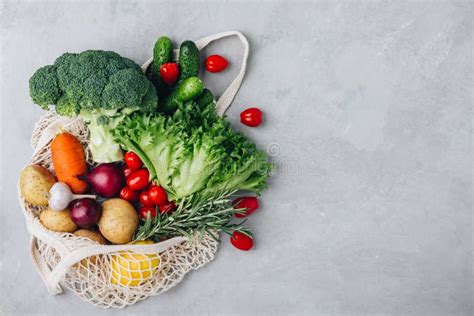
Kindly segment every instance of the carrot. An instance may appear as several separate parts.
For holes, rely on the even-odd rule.
[[[88,184],[84,181],[79,179],[78,176],[86,175],[87,171],[87,164],[83,147],[77,138],[71,134],[67,133],[61,133],[55,137],[51,144],[52,159],[54,168],[58,181],[66,183],[76,195],[83,193],[87,190]]]

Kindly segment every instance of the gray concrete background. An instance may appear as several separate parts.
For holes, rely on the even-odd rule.
[[[203,2],[69,1],[8,1],[1,1],[1,209],[0,213],[1,253],[0,314],[176,315],[274,314],[341,315],[385,314],[394,315],[467,315],[472,313],[472,72],[473,18],[472,3],[462,1],[332,2]],[[20,170],[31,154],[29,140],[34,123],[42,113],[29,99],[27,81],[36,68],[48,64],[64,51],[79,51],[92,48],[114,50],[141,63],[148,59],[156,36],[167,34],[178,42],[232,29],[243,31],[252,43],[247,78],[228,115],[235,128],[243,131],[264,149],[268,149],[277,167],[269,188],[262,196],[263,206],[248,222],[255,233],[256,248],[248,253],[238,252],[225,239],[214,261],[200,270],[189,274],[181,284],[160,297],[152,298],[121,311],[96,309],[69,293],[50,297],[34,269],[28,254],[28,235],[16,197],[15,184]],[[225,40],[210,47],[207,53],[221,53],[229,57],[232,66],[227,73],[205,76],[206,84],[220,93],[238,69],[239,45],[235,40]],[[238,121],[238,114],[248,106],[258,106],[265,112],[266,124],[256,129],[245,128]]]

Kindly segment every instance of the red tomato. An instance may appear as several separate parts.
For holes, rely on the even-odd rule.
[[[138,155],[133,152],[126,152],[124,156],[124,160],[127,167],[132,170],[136,170],[140,169],[143,165],[143,163]]]
[[[171,213],[174,211],[175,211],[176,207],[175,203],[172,201],[160,206],[159,205],[159,209],[160,213],[164,214]]]
[[[139,211],[139,217],[144,221],[148,220],[147,219],[148,213],[150,213],[151,220],[152,219],[153,219],[157,216],[156,207],[152,206],[142,206]]]
[[[134,171],[129,168],[125,166],[124,165],[123,172],[125,179],[128,178],[128,176]]]
[[[205,64],[206,69],[210,72],[215,73],[222,71],[227,68],[228,64],[229,64],[227,60],[223,57],[219,55],[212,55],[208,57],[207,58]]]
[[[155,205],[151,199],[149,192],[150,191],[145,191],[141,192],[139,197],[140,203],[144,206],[153,206]]]
[[[126,181],[128,187],[133,190],[136,191],[143,189],[148,186],[149,182],[149,173],[147,169],[138,169],[140,170],[133,171],[128,177]]]
[[[241,250],[246,251],[250,250],[253,246],[253,240],[252,236],[235,230],[230,238],[230,240],[233,246]]]
[[[135,191],[131,190],[128,186],[124,186],[120,192],[120,197],[125,200],[133,202],[135,202],[139,200],[139,195],[138,191]]]
[[[151,185],[149,189],[148,190],[151,201],[156,205],[162,205],[167,203],[167,194],[165,190],[160,186],[155,185]]]
[[[235,199],[232,203],[235,209],[242,209],[242,208],[246,209],[244,213],[237,213],[236,212],[235,217],[240,218],[246,217],[251,215],[259,207],[259,203],[256,197],[249,196],[246,196]]]
[[[180,72],[179,67],[177,63],[171,62],[173,63],[167,63],[163,64],[160,68],[160,74],[163,81],[164,82],[168,85],[173,85],[171,84],[175,83],[179,76]]]
[[[260,109],[256,108],[249,108],[240,113],[240,118],[241,122],[246,125],[251,127],[255,127],[261,124],[262,122],[262,112]]]

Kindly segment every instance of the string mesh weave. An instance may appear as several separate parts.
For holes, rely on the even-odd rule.
[[[187,272],[201,267],[212,260],[217,250],[218,243],[209,234],[201,238],[195,237],[190,240],[183,240],[176,244],[167,246],[160,253],[149,253],[129,250],[130,246],[120,246],[100,245],[87,238],[79,237],[69,233],[58,233],[47,230],[40,222],[37,217],[43,208],[29,204],[20,196],[20,200],[27,222],[28,229],[33,238],[32,249],[33,258],[38,269],[49,289],[57,287],[57,281],[86,301],[97,306],[106,308],[111,307],[121,308],[151,296],[160,294],[178,284]],[[51,133],[58,128],[58,119],[62,129],[76,136],[87,149],[88,130],[82,120],[76,119],[65,121],[53,111],[49,111],[38,122],[33,133],[31,143],[35,151],[29,163],[34,164],[39,164],[53,171],[51,160],[50,144],[51,140],[46,133]],[[92,245],[95,250],[93,255],[87,255],[87,251]],[[91,163],[90,152],[86,150],[86,158]],[[110,247],[119,247],[112,252]]]

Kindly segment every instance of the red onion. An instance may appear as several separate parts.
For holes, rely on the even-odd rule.
[[[122,171],[120,167],[113,163],[102,163],[97,166],[84,178],[91,186],[96,193],[101,196],[106,197],[110,197],[117,196],[124,185],[124,177]]]
[[[99,205],[94,199],[88,198],[84,198],[73,201],[70,208],[70,216],[73,222],[77,225],[84,228],[88,228],[98,223],[100,218],[101,212]]]

